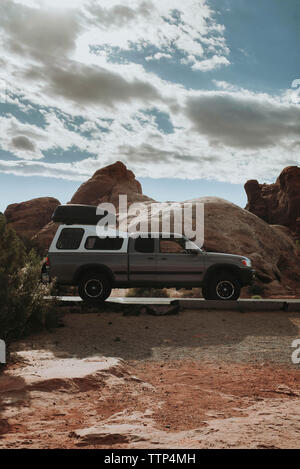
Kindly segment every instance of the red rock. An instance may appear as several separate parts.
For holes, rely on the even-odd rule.
[[[120,161],[117,162],[101,169],[95,172],[93,176],[89,180],[82,184],[71,199],[70,203],[77,204],[82,204],[97,205],[102,202],[108,202],[118,204],[118,194],[127,194],[129,204],[136,201],[145,201],[152,200],[142,194],[142,189],[141,184],[137,181],[133,172],[127,169],[127,167]]]
[[[55,209],[60,203],[57,199],[50,197],[42,197],[40,198],[36,198],[28,201],[9,205],[4,213],[8,223],[18,234],[20,237],[31,238],[39,232],[51,219],[51,217]]]
[[[58,228],[58,224],[56,224],[51,221],[50,222],[46,224],[43,228],[34,235],[32,239],[40,248],[42,252],[46,255],[51,243]]]
[[[250,211],[270,224],[276,224],[286,226],[298,234],[300,234],[300,219],[300,207],[300,168],[296,166],[285,167],[274,184],[260,184],[255,180],[250,180],[246,182],[245,189],[248,198],[248,202],[246,206],[246,210]]]
[[[69,203],[78,204],[97,205],[104,202],[112,203],[116,208],[118,212],[119,199],[118,201],[119,194],[127,194],[128,205],[134,202],[148,202],[154,200],[142,194],[141,184],[137,181],[133,172],[129,170],[122,162],[119,161],[113,164],[96,171],[90,179],[81,185],[74,195]],[[34,239],[46,252],[49,247],[57,228],[56,224],[50,222],[37,233]]]

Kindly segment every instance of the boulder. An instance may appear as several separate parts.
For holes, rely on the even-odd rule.
[[[58,224],[54,223],[51,221],[45,225],[38,233],[33,236],[32,240],[38,245],[40,250],[46,255],[49,249],[51,243],[58,228]]]
[[[137,181],[133,172],[127,169],[127,168],[122,162],[118,161],[117,162],[101,169],[95,172],[93,176],[89,180],[82,184],[71,199],[70,203],[75,204],[87,204],[96,206],[101,203],[106,202],[112,203],[116,206],[118,206],[118,198],[119,194],[127,195],[128,203],[138,202],[153,200],[143,194],[141,184]]]
[[[300,168],[296,166],[289,166],[282,171],[274,184],[259,184],[257,180],[251,180],[247,181],[244,187],[248,198],[246,209],[261,218],[269,224],[275,224],[287,226],[293,232],[300,236]]]
[[[7,207],[4,214],[9,225],[16,231],[18,235],[24,238],[30,239],[38,233],[51,219],[51,217],[55,209],[60,203],[57,199],[50,197],[40,197],[24,202],[12,204]]]

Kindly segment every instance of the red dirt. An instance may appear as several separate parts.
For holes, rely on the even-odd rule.
[[[51,334],[43,333],[15,343],[11,348],[13,360],[0,377],[0,448],[274,448],[299,448],[300,434],[300,381],[299,366],[291,363],[292,340],[300,336],[300,313],[254,313],[185,311],[176,316],[124,316],[115,312],[84,314],[65,314],[64,319],[65,327],[57,329]]]
[[[229,419],[233,417],[245,417],[250,408],[257,403],[263,402],[264,407],[276,400],[280,403],[293,400],[299,404],[300,388],[299,372],[265,365],[225,364],[200,364],[196,362],[176,361],[167,363],[159,362],[132,362],[128,365],[124,364],[101,375],[92,375],[70,380],[46,380],[34,382],[22,388],[21,378],[10,379],[10,385],[7,389],[17,389],[4,394],[1,407],[7,417],[0,421],[0,448],[20,448],[24,447],[45,448],[74,448],[78,447],[93,448],[105,448],[152,447],[156,445],[147,438],[148,429],[157,436],[157,444],[167,447],[179,433],[178,442],[186,442],[179,447],[195,447],[194,435],[189,435],[189,431],[205,429],[210,421]],[[116,424],[121,428],[132,420],[132,416],[139,427],[139,436],[108,430],[107,426]],[[77,431],[84,428],[92,428],[96,426],[105,430],[99,435],[81,438]]]
[[[283,397],[288,391],[284,388],[292,389],[295,394],[300,393],[300,376],[299,372],[266,366],[256,366],[229,364],[220,365],[191,363],[184,361],[164,364],[156,363],[141,364],[137,366],[141,378],[148,381],[157,389],[164,403],[160,411],[154,414],[155,419],[161,426],[170,425],[173,431],[191,429],[203,425],[204,421],[217,415],[224,418],[243,415],[243,410],[255,402],[263,399]],[[285,385],[281,392],[278,387]]]

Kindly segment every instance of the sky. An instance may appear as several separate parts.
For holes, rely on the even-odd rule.
[[[144,193],[158,200],[184,200],[213,194],[245,207],[246,199],[243,186],[248,179],[257,179],[261,182],[272,183],[286,165],[299,165],[300,133],[300,2],[295,0],[166,0],[0,0],[0,212],[9,204],[43,196],[54,196],[63,203],[68,202],[78,186],[100,168],[119,160],[124,162],[142,184]]]

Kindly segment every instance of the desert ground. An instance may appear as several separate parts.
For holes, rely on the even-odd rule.
[[[300,313],[282,312],[250,312],[185,310],[173,315],[154,316],[112,309],[82,312],[81,308],[70,308],[63,314],[61,327],[13,343],[10,348],[10,362],[0,377],[0,448],[300,448],[300,366],[291,363],[292,341],[300,336]]]

